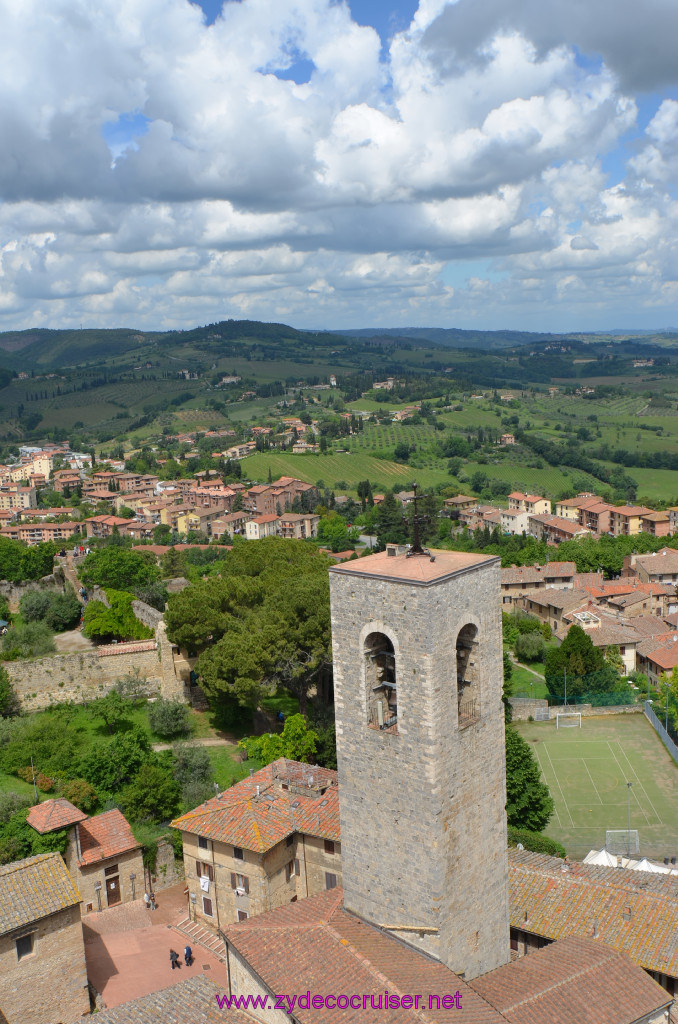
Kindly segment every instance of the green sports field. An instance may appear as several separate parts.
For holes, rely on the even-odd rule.
[[[657,859],[678,855],[678,768],[643,714],[582,718],[582,727],[556,730],[555,721],[544,723],[516,723],[517,730],[529,742],[554,799],[555,812],[545,832],[564,845],[569,855],[581,860],[590,850],[604,848],[606,829],[627,829],[628,793],[626,782],[631,782],[631,828],[639,831],[640,854]]]

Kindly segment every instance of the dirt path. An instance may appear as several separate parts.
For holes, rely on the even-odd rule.
[[[236,744],[235,738],[224,738],[205,737],[201,738],[190,738],[186,740],[189,744],[209,747],[226,746],[232,746]],[[153,744],[151,748],[155,751],[171,750],[173,745],[172,743],[163,743],[161,744]],[[174,742],[182,742],[180,739]]]
[[[534,675],[541,680],[545,681],[544,675],[518,661],[512,655],[511,659],[513,664],[524,669]]]

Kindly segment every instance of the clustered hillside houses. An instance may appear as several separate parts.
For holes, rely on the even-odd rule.
[[[551,628],[557,639],[562,640],[572,625],[579,625],[590,637],[594,645],[606,651],[609,646],[618,647],[626,673],[636,670],[644,673],[655,687],[661,675],[678,665],[678,599],[676,585],[678,578],[678,551],[667,548],[650,555],[629,555],[624,561],[623,573],[617,580],[605,581],[601,572],[577,574],[574,562],[551,562],[544,565],[505,568],[501,570],[502,607],[504,611],[519,610],[537,618]]]
[[[46,541],[66,543],[87,538],[105,538],[115,531],[136,541],[151,540],[156,526],[165,525],[179,534],[199,533],[211,540],[231,539],[237,535],[250,539],[272,536],[300,539],[316,538],[320,517],[311,512],[317,503],[319,493],[313,485],[291,477],[283,477],[269,484],[248,487],[238,482],[226,484],[212,471],[199,472],[191,479],[163,480],[157,475],[126,472],[122,463],[119,468],[91,469],[91,456],[71,452],[67,447],[46,446],[41,449],[27,449],[15,467],[0,466],[0,534],[33,545]],[[79,511],[67,504],[46,508],[38,508],[38,488],[46,486],[66,496],[77,488],[83,499],[98,509],[99,514],[83,519]],[[233,453],[232,458],[240,458],[249,452],[245,452]],[[60,468],[54,468],[58,456]]]
[[[678,531],[678,507],[658,511],[642,506],[615,506],[605,502],[602,498],[588,492],[582,492],[574,498],[552,502],[542,496],[515,491],[508,495],[508,509],[481,503],[468,495],[459,495],[445,500],[445,510],[451,517],[470,530],[498,527],[505,534],[519,535],[526,534],[552,544],[588,536],[627,536],[644,532],[656,537],[670,536]]]

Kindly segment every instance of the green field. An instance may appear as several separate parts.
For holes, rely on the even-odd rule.
[[[516,723],[517,730],[530,744],[555,803],[555,812],[546,830],[547,835],[563,844],[571,857],[581,859],[591,850],[604,848],[606,829],[627,829],[627,782],[631,782],[631,828],[639,831],[640,854],[657,859],[678,853],[678,768],[643,714],[628,715],[582,718],[582,727],[556,730],[556,723]]]
[[[292,476],[313,483],[321,479],[331,489],[337,480],[345,481],[350,491],[359,481],[367,479],[372,481],[373,489],[378,490],[377,485],[390,488],[394,486],[406,488],[415,480],[424,487],[450,482],[450,475],[443,469],[418,469],[363,453],[352,453],[325,455],[299,455],[273,452],[253,454],[242,461],[243,474],[253,479],[265,480],[270,468],[274,479],[282,475]]]

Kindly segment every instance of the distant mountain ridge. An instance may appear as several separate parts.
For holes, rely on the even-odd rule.
[[[194,346],[206,353],[218,353],[221,347],[256,346],[267,354],[277,349],[342,349],[357,344],[369,349],[376,346],[433,347],[444,349],[474,349],[488,352],[554,344],[619,343],[637,338],[639,345],[649,345],[654,340],[670,347],[678,344],[678,334],[671,331],[605,332],[589,333],[573,332],[569,334],[505,330],[491,331],[425,327],[399,328],[368,328],[312,331],[298,329],[285,324],[243,320],[226,320],[183,330],[150,331],[127,328],[101,329],[59,329],[35,328],[18,331],[0,332],[0,364],[10,370],[33,370],[41,372],[55,368],[99,363],[113,359],[129,359],[139,362],[160,354],[183,361]]]

